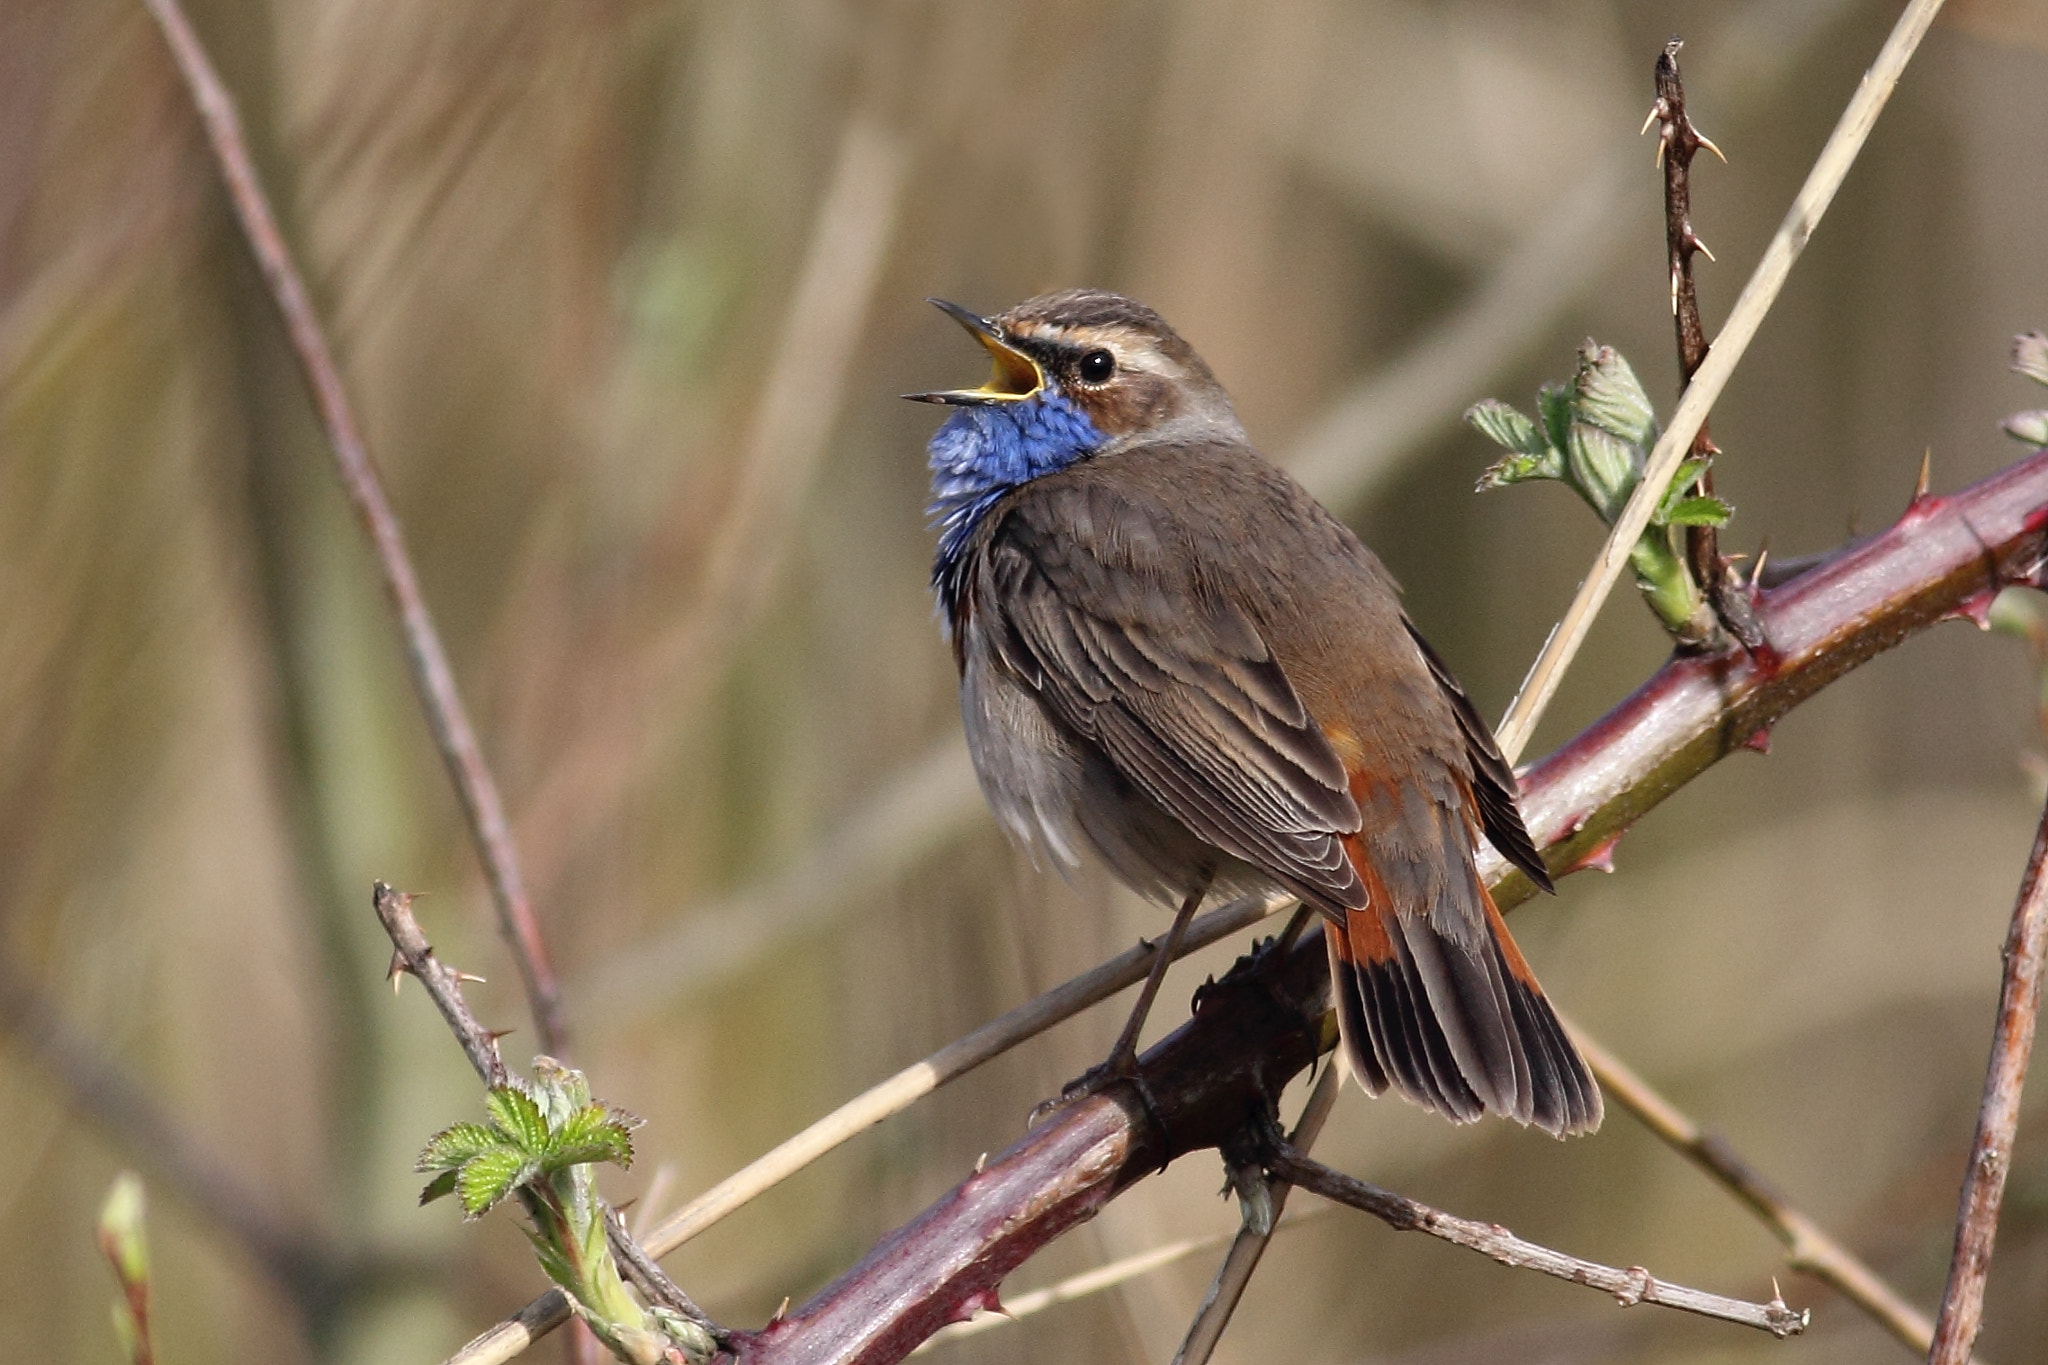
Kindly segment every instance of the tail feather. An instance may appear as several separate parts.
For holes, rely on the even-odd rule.
[[[1353,1071],[1372,1094],[1395,1087],[1410,1099],[1455,1121],[1471,1122],[1490,1111],[1557,1135],[1593,1130],[1603,1116],[1600,1095],[1586,1065],[1569,1039],[1488,897],[1485,907],[1486,936],[1470,948],[1437,931],[1425,916],[1380,912],[1386,898],[1375,895],[1366,909],[1348,911],[1327,935],[1345,1049]]]

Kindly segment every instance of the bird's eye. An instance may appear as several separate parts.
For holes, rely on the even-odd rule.
[[[1110,350],[1098,348],[1087,352],[1080,360],[1077,371],[1079,378],[1088,384],[1100,384],[1107,381],[1115,372],[1116,364],[1114,356]]]

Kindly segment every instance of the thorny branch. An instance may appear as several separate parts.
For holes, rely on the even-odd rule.
[[[396,986],[406,973],[418,979],[450,1028],[479,1077],[491,1088],[509,1084],[511,1078],[497,1043],[497,1035],[484,1028],[469,1007],[460,987],[464,980],[475,980],[439,960],[411,912],[412,893],[398,892],[380,880],[373,886],[373,909],[395,948],[389,977]]]
[[[1655,62],[1655,98],[1650,117],[1658,132],[1657,160],[1664,177],[1667,256],[1682,392],[1709,353],[1693,277],[1693,258],[1698,254],[1712,255],[1693,229],[1690,214],[1690,165],[1701,147],[1720,155],[1720,149],[1698,132],[1688,113],[1677,59],[1684,42],[1674,37],[1666,45]],[[1691,624],[1682,642],[1694,648],[1723,645],[1722,629],[1751,650],[1763,643],[1748,598],[1718,550],[1718,527],[1701,524],[1685,527],[1688,566],[1712,614]],[[1714,494],[1712,458],[1720,453],[1710,436],[1708,419],[1702,418],[1687,457],[1708,460],[1699,477],[1697,491],[1706,497]]]
[[[1755,747],[1784,713],[1845,673],[1944,618],[1981,619],[1997,589],[2034,581],[2048,552],[2048,453],[2039,453],[1955,495],[1916,494],[1899,521],[1776,589],[1751,591],[1768,646],[1759,652],[1675,657],[1598,723],[1529,771],[1522,783],[1525,818],[1555,875],[1604,863],[1626,828],[1686,782],[1729,753]],[[917,1222],[891,1236],[833,1288],[773,1329],[779,1342],[816,1328],[816,1358],[875,1361],[896,1358],[883,1354],[834,1355],[826,1348],[848,1330],[842,1308],[825,1311],[856,1287],[920,1261],[964,1266],[985,1253],[998,1273],[934,1305],[904,1287],[893,1329],[933,1330],[951,1314],[971,1311],[1029,1251],[1096,1211],[1115,1190],[1075,1190],[1056,1172],[1101,1144],[1127,1145],[1132,1138],[1103,1115],[1112,1098],[1101,1095],[1029,1135],[1013,1152],[1025,1163],[1045,1155],[1039,1145],[1061,1145],[1035,1185],[1007,1167],[1009,1210],[1044,1209],[1045,1217],[993,1244],[957,1220],[946,1225],[961,1243],[935,1244],[931,1220],[962,1200],[988,1211],[988,1229],[999,1229],[989,1185],[978,1178],[956,1189]],[[465,1365],[506,1360],[559,1320],[560,1307],[542,1299],[461,1354]],[[1485,868],[1497,901],[1506,909],[1534,894],[1526,880],[1493,857]],[[1267,1020],[1261,1042],[1277,1058],[1298,1034],[1299,1023]],[[949,1283],[935,1269],[927,1293],[948,1294]],[[906,1351],[918,1337],[890,1337]],[[1249,1017],[1232,1026],[1256,1030],[1259,1022]]]
[[[1968,1359],[1979,1329],[1999,1210],[2010,1167],[2022,1093],[2041,1002],[2044,968],[2048,953],[2048,810],[2046,810],[2025,872],[2004,951],[2005,966],[1993,1043],[1973,1145],[1960,1196],[1954,1251],[1928,1365],[1960,1365]]]
[[[429,727],[456,790],[492,892],[502,934],[517,965],[543,1050],[560,1056],[566,1049],[566,1033],[556,981],[527,895],[503,805],[459,695],[450,663],[422,594],[397,516],[363,440],[337,365],[303,281],[257,175],[233,101],[177,0],[144,0],[163,32],[200,116],[235,215],[279,313],[307,383],[345,491],[372,544],[378,568],[403,633],[407,664]]]

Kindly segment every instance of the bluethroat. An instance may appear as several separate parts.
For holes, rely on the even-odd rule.
[[[1225,391],[1193,349],[1147,306],[1110,292],[1073,289],[1029,300],[991,318],[934,300],[987,349],[995,368],[983,387],[910,396],[955,409],[929,443],[937,550],[933,582],[958,667],[965,730],[985,796],[1013,837],[1069,866],[1091,849],[1127,884],[1180,910],[1108,1069],[1131,1065],[1140,1022],[1182,928],[1209,893],[1280,888],[1322,915],[1347,1065],[1374,1095],[1390,1088],[1458,1122],[1494,1112],[1558,1135],[1593,1130],[1603,1115],[1600,1092],[1517,947],[1475,867],[1481,837],[1546,891],[1552,882],[1519,813],[1516,778],[1466,694],[1403,613],[1392,577],[1349,529],[1252,447]]]

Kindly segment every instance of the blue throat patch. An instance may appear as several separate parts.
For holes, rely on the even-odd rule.
[[[1011,489],[1068,466],[1099,448],[1106,440],[1085,415],[1054,388],[1049,387],[1032,399],[961,407],[936,431],[928,446],[933,498],[926,511],[940,534],[932,580],[948,631],[954,625],[966,546],[988,510]]]

